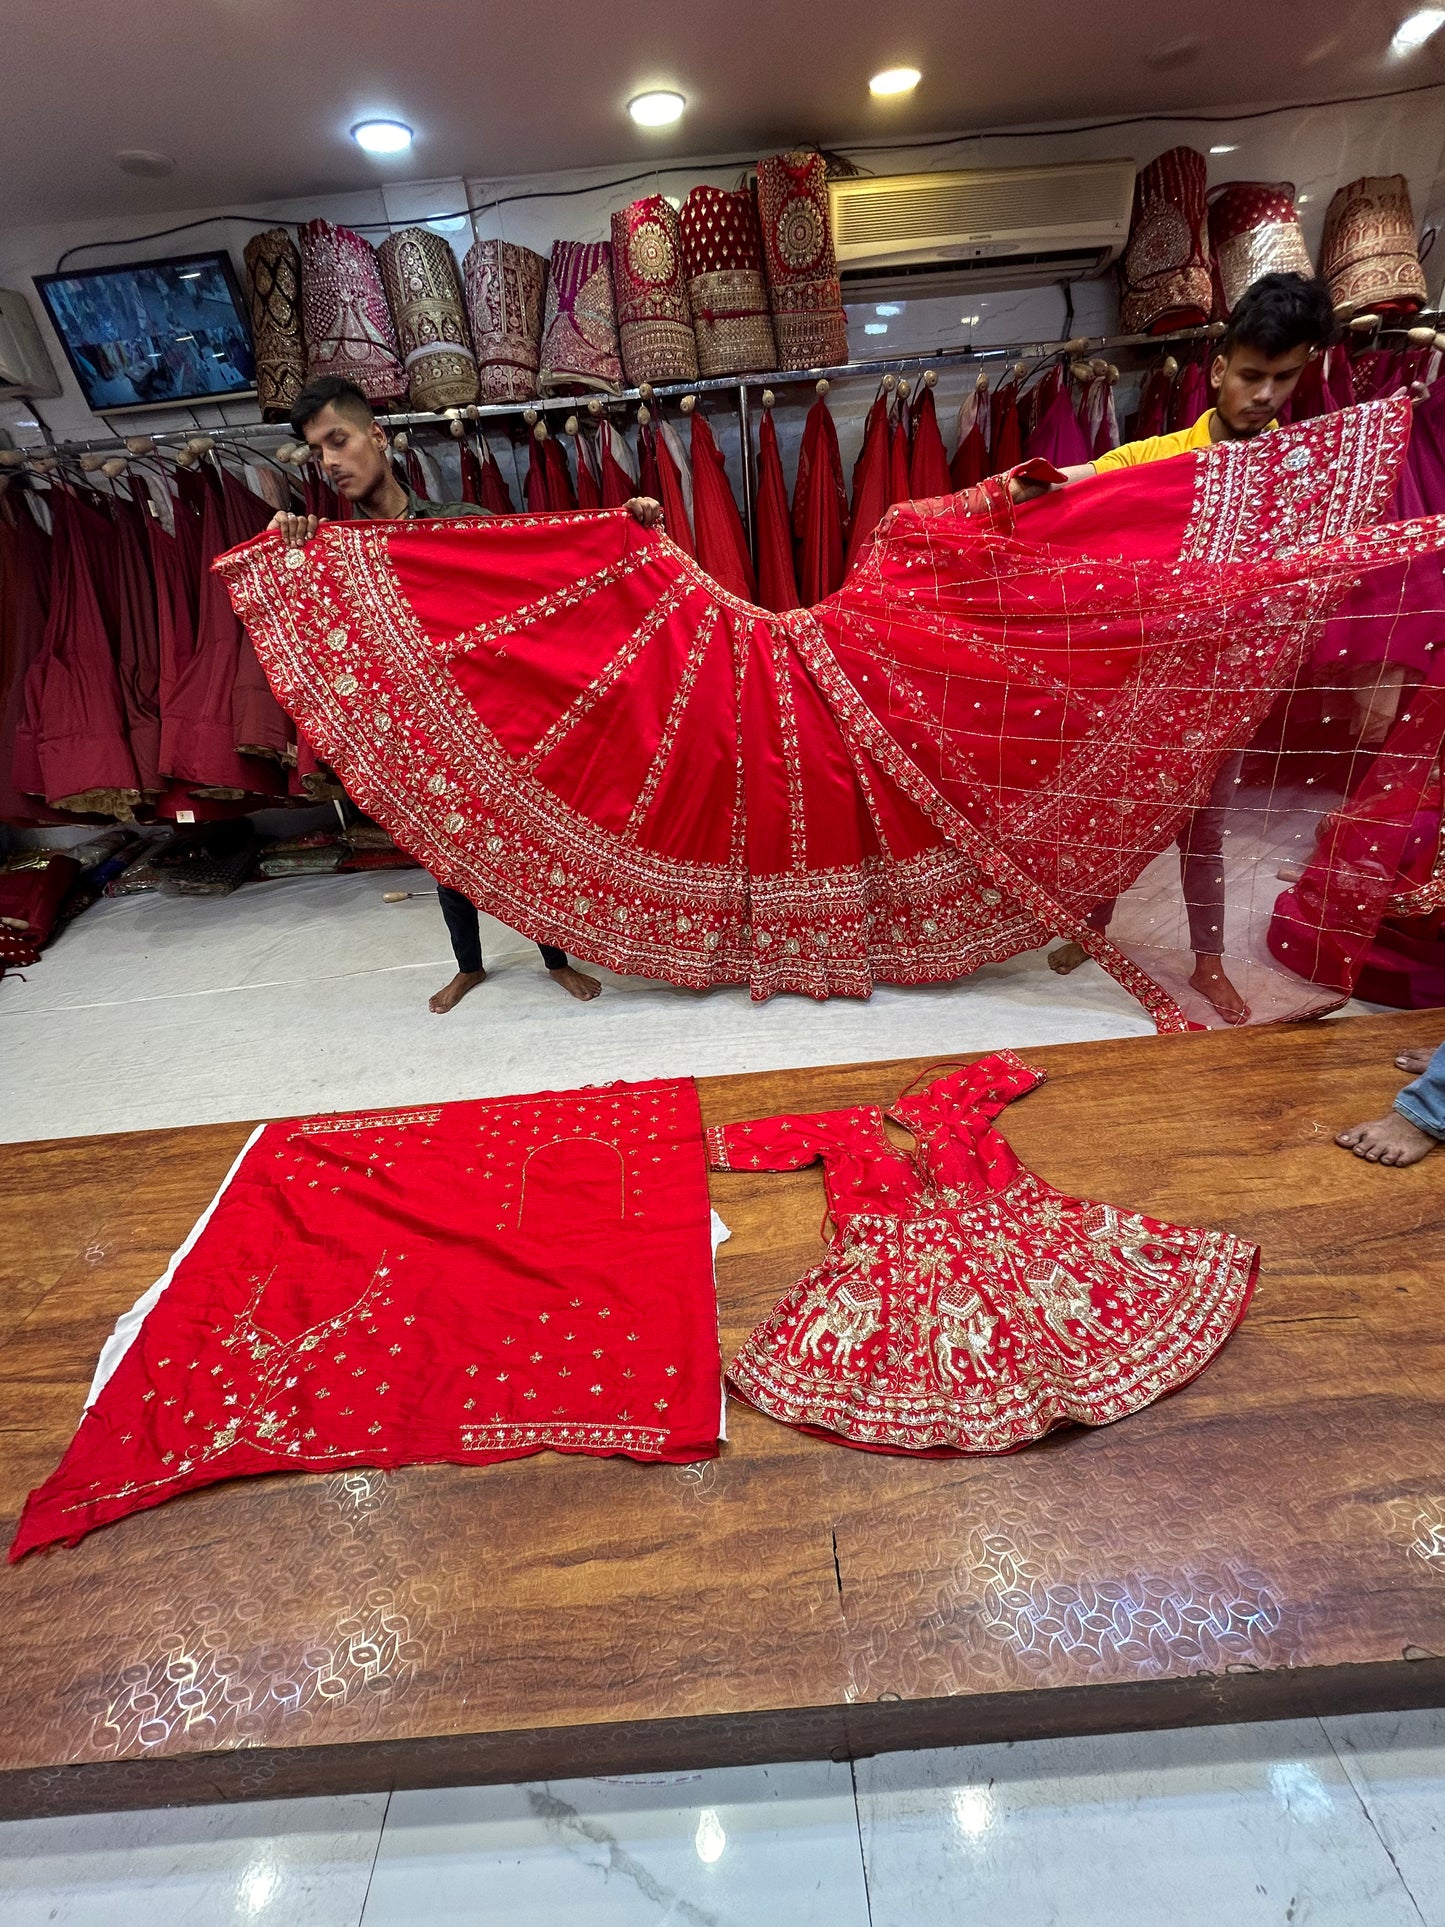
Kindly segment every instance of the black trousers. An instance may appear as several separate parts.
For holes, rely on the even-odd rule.
[[[483,969],[478,912],[475,906],[460,893],[446,886],[438,885],[437,895],[460,973],[477,973]],[[566,952],[556,947],[543,944],[538,946],[545,968],[552,970],[567,967]]]

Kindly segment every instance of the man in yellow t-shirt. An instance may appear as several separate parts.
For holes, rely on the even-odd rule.
[[[1291,273],[1274,273],[1257,279],[1240,298],[1208,372],[1215,403],[1189,429],[1125,444],[1089,462],[1062,471],[1070,484],[1120,468],[1153,463],[1229,440],[1246,440],[1277,426],[1277,414],[1290,397],[1305,367],[1334,338],[1335,326],[1331,297],[1324,283]],[[1179,835],[1181,880],[1195,965],[1189,984],[1230,1023],[1246,1022],[1250,1010],[1222,966],[1225,892],[1223,841],[1226,811],[1238,772],[1238,756],[1224,763],[1207,804],[1190,815]],[[1050,966],[1064,975],[1086,960],[1079,944],[1068,941],[1050,954]],[[1106,930],[1115,905],[1112,900],[1097,906],[1086,919],[1092,928]]]

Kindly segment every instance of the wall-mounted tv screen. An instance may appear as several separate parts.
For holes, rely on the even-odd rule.
[[[91,409],[97,413],[239,397],[254,392],[254,356],[242,300],[228,256],[220,251],[121,266],[36,277],[35,285]]]

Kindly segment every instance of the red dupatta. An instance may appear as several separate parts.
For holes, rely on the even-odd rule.
[[[774,616],[726,592],[672,544],[621,515],[483,523],[331,525],[303,551],[266,538],[220,564],[281,695],[354,796],[442,879],[528,935],[622,969],[693,985],[746,981],[754,993],[867,994],[875,981],[940,982],[1063,933],[1075,936],[1169,1028],[1211,1017],[1190,1000],[1178,883],[1168,850],[1300,668],[1332,604],[1362,568],[1445,547],[1445,519],[1370,528],[1387,503],[1409,431],[1408,404],[1389,402],[1083,483],[1011,511],[1004,484],[891,511],[839,592],[815,608]],[[1231,892],[1230,960],[1257,1015],[1298,1015],[1339,1000],[1270,959],[1265,943],[1275,851],[1267,835],[1225,845],[1245,870]],[[1107,940],[1084,921],[1101,898],[1122,897]]]

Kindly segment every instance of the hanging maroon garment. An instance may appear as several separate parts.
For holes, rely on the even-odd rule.
[[[200,551],[202,563],[193,654],[178,676],[162,716],[160,761],[163,772],[185,783],[233,797],[286,793],[281,769],[268,759],[239,754],[233,707],[243,652],[254,653],[210,564],[229,547],[228,528],[265,526],[270,512],[255,498],[257,517],[244,514],[245,504],[230,502],[223,492],[226,482],[237,492],[240,486],[214,470],[204,480]]]
[[[116,535],[118,603],[117,664],[128,739],[143,797],[159,796],[165,786],[159,772],[159,640],[158,587],[153,576],[147,523],[155,519],[140,500],[117,494],[113,501]]]
[[[862,546],[875,529],[890,505],[891,429],[889,407],[890,391],[880,387],[866,419],[861,447],[852,474],[852,500],[844,574],[851,569]]]
[[[638,430],[639,492],[642,496],[661,502],[662,487],[656,448],[656,434],[650,423],[639,422]]]
[[[128,819],[141,798],[138,776],[128,742],[113,630],[107,626],[106,611],[115,608],[116,535],[113,525],[103,512],[63,487],[49,492],[53,529],[51,589],[44,648],[27,679],[25,715],[17,736],[16,780],[23,786],[38,777],[39,791],[52,805],[78,812],[98,812]]]
[[[544,450],[544,443],[533,431],[528,441],[529,458],[525,482],[525,507],[528,513],[547,513],[554,507],[551,498],[552,480]]]
[[[65,822],[68,818],[47,808],[37,795],[28,795],[16,780],[16,740],[24,712],[27,680],[44,647],[51,578],[51,537],[41,528],[24,500],[16,502],[14,523],[0,516],[0,820],[12,824]]]
[[[517,511],[509,488],[489,441],[482,438],[482,505],[495,515],[510,515]]]
[[[949,464],[937,420],[934,392],[930,384],[922,383],[913,405],[911,444],[909,463],[909,494],[912,500],[921,500],[952,492]]]
[[[796,470],[792,510],[794,540],[797,546],[797,576],[802,606],[811,606],[834,592],[842,582],[848,522],[848,502],[835,423],[824,397],[820,395],[806,418]]]
[[[1113,383],[1109,375],[1095,378],[1089,400],[1089,422],[1093,430],[1090,448],[1090,460],[1095,459],[1119,446],[1120,440],[1117,416],[1114,402]]]
[[[665,530],[670,539],[690,557],[696,557],[696,547],[687,494],[684,489],[682,476],[666,437],[659,428],[652,430],[660,491],[657,497],[663,505]]]
[[[795,570],[787,492],[772,409],[764,408],[760,424],[757,469],[756,536],[757,560],[757,598],[762,607],[779,612],[800,606]]]
[[[236,644],[236,669],[231,712],[234,744],[243,755],[265,758],[289,767],[295,756],[295,731],[290,719],[277,701],[243,629]],[[222,467],[222,519],[227,546],[234,546],[267,528],[274,512],[270,506]]]
[[[599,430],[598,449],[601,483],[601,506],[605,508],[621,507],[636,496],[637,490],[631,476],[616,455],[612,443],[613,430],[605,422]]]
[[[1161,361],[1149,371],[1141,387],[1139,405],[1133,426],[1128,436],[1129,440],[1153,439],[1167,433],[1168,411],[1174,378]]]
[[[682,1464],[716,1457],[723,1405],[707,1179],[697,1094],[690,1080],[660,1080],[507,1098],[278,1121],[255,1131],[212,1204],[151,1292],[118,1325],[101,1355],[86,1412],[58,1468],[29,1499],[10,1551],[11,1559],[220,1481],[263,1474],[426,1463],[487,1464],[546,1451]]]
[[[775,1419],[867,1450],[932,1454],[1013,1452],[1062,1424],[1111,1425],[1184,1386],[1207,1366],[1245,1315],[1258,1271],[1259,1248],[1228,1233],[1170,1224],[1109,1204],[1067,1197],[1025,1169],[993,1122],[1010,1102],[1044,1082],[1043,1077],[1005,1050],[898,1099],[884,1112],[875,1105],[712,1127],[706,1137],[713,1169],[731,1172],[794,1171],[822,1161],[833,1233],[829,1249],[750,1334],[727,1372],[734,1390]],[[894,1147],[885,1130],[885,1115],[914,1136],[913,1152]]]
[[[1355,402],[1366,402],[1393,393],[1401,384],[1405,358],[1396,350],[1376,348],[1354,356],[1351,363],[1351,373]]]
[[[458,442],[461,500],[475,506],[484,506],[482,466],[469,440],[464,437]]]
[[[991,411],[992,433],[989,452],[989,473],[994,474],[1008,473],[1022,460],[1022,442],[1018,410],[1018,386],[1016,377],[1010,373],[993,392]]]
[[[727,477],[724,458],[701,411],[693,411],[690,442],[697,562],[723,589],[747,602],[756,601],[756,585],[741,517]]]
[[[890,430],[888,484],[889,506],[909,500],[909,437],[906,407],[900,402]]]

